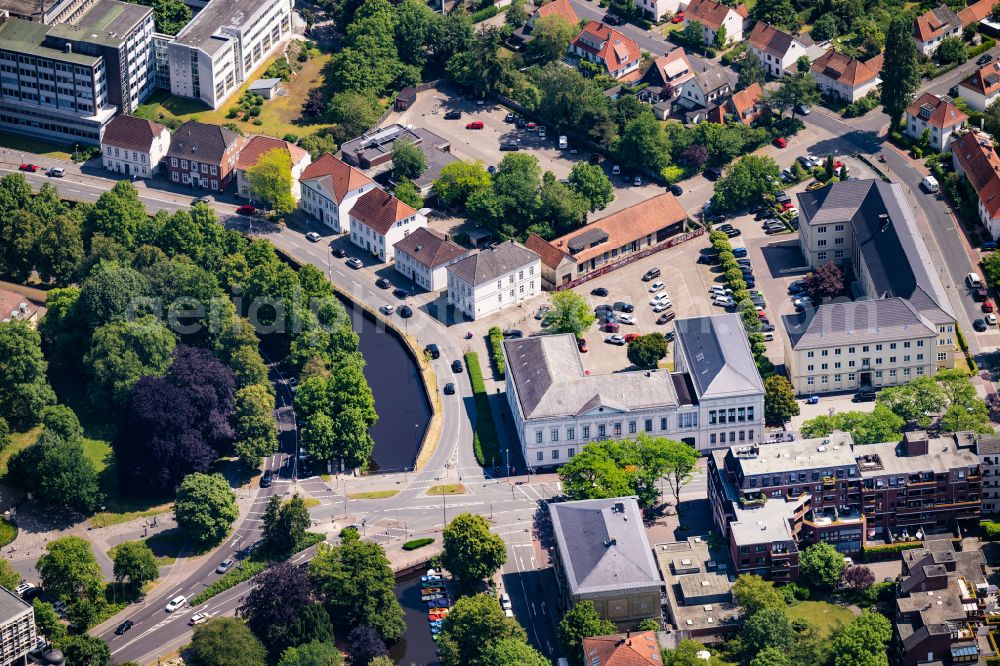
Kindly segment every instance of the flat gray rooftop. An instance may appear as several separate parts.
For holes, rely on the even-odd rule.
[[[77,53],[67,53],[62,50],[42,45],[51,27],[42,24],[24,20],[11,18],[0,20],[0,49],[58,61],[92,67],[101,57]]]
[[[200,49],[209,54],[215,53],[231,39],[227,36],[214,34],[222,27],[242,28],[250,19],[256,9],[260,8],[260,3],[244,0],[210,0],[176,36],[175,42],[189,47]]]

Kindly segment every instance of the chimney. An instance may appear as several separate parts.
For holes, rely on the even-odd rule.
[[[903,450],[907,456],[911,456],[924,455],[928,453],[929,440],[926,431],[920,430],[904,433]]]
[[[72,53],[72,45],[70,42],[66,42],[68,43],[65,43],[64,48],[65,53]]]

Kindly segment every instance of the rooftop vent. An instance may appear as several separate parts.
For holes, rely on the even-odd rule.
[[[604,546],[607,548],[617,544],[617,542],[615,538],[611,538],[604,541]]]
[[[879,231],[884,232],[891,227],[891,219],[887,213],[883,213],[878,215],[879,223]]]
[[[625,509],[624,503],[620,502],[616,502],[611,509],[615,513],[624,513]]]

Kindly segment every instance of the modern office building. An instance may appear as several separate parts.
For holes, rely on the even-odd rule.
[[[165,40],[161,45],[166,51],[170,90],[172,94],[199,99],[213,109],[219,108],[234,91],[289,37],[291,30],[291,3],[287,0],[267,0],[251,3],[244,0],[212,0],[171,40]]]
[[[935,533],[950,532],[955,525],[972,525],[979,520],[981,479],[975,437],[965,432],[931,439],[925,431],[906,432],[902,441],[856,446],[848,433],[836,432],[827,437],[783,443],[741,446],[714,451],[708,462],[708,495],[715,525],[726,540],[736,573],[756,573],[783,582],[797,579],[799,551],[812,543],[827,542],[846,554],[859,553],[867,542],[919,540]]]
[[[11,17],[49,25],[59,23],[71,23],[94,4],[95,0],[0,0],[0,12],[5,12]]]
[[[36,646],[37,638],[37,633],[32,605],[26,602],[13,592],[0,586],[0,666],[13,666],[27,663],[27,653]]]
[[[666,590],[664,605],[667,619],[675,629],[702,642],[712,642],[723,640],[741,627],[744,613],[733,597],[725,557],[713,557],[708,542],[696,535],[684,541],[654,545],[653,550]]]
[[[952,307],[923,240],[902,186],[873,179],[838,183],[798,195],[800,218],[800,247],[811,269],[832,262],[843,267],[851,295],[782,318],[787,331],[785,357],[789,378],[797,395],[898,385],[955,365],[956,323]]]

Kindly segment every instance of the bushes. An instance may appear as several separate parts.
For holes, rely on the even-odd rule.
[[[874,92],[872,92],[853,103],[849,105],[844,109],[843,116],[847,118],[859,117],[867,113],[877,107],[880,103],[879,95]]]
[[[491,327],[488,332],[491,355],[495,370],[500,378],[505,377],[505,366],[502,349],[503,333],[499,327]]]
[[[405,542],[402,547],[405,551],[412,551],[428,545],[434,542],[434,538],[420,538]]]
[[[895,554],[903,551],[921,547],[924,543],[920,541],[907,541],[888,544],[864,547],[862,557],[865,562],[877,561],[883,559],[887,556]]]
[[[983,520],[980,524],[983,533],[983,537],[991,541],[1000,540],[1000,522],[989,520]]]
[[[959,325],[956,323],[956,335],[958,344],[960,348],[964,353],[969,354],[969,346],[967,341]]]
[[[491,5],[472,14],[470,18],[474,24],[484,21],[498,14],[499,10],[495,5]]]
[[[478,354],[474,352],[466,352],[465,357],[466,365],[473,391],[476,409],[476,426],[474,434],[474,450],[477,461],[481,466],[494,465],[500,463],[500,453],[499,438],[493,418],[478,358]]]
[[[996,45],[996,40],[988,37],[984,37],[980,45],[968,50],[968,58],[974,58],[991,49]]]

